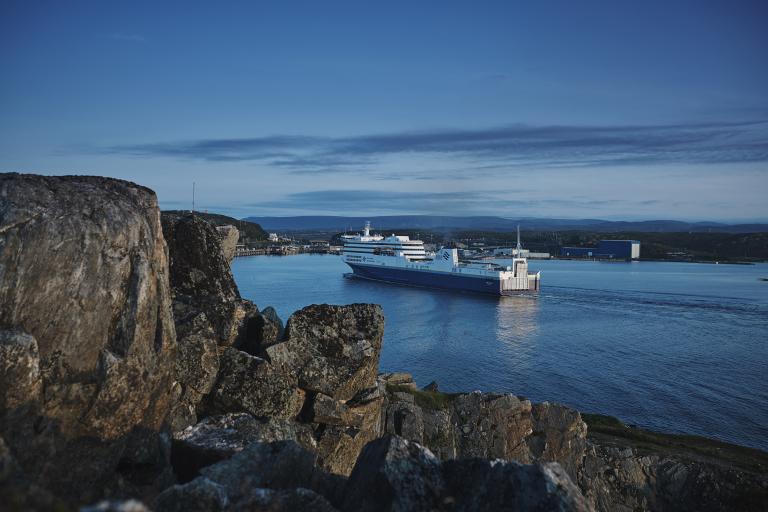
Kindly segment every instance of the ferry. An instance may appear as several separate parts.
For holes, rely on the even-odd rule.
[[[512,257],[511,265],[505,266],[488,262],[459,262],[457,248],[442,248],[435,254],[428,254],[421,240],[412,240],[407,236],[392,235],[386,236],[371,234],[370,222],[366,222],[362,233],[342,236],[343,246],[342,257],[353,272],[348,276],[378,281],[406,285],[468,291],[497,295],[507,295],[540,290],[540,272],[529,273],[527,259],[522,257]],[[517,247],[516,255],[522,254],[518,226]]]

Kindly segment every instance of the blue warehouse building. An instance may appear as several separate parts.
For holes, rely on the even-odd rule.
[[[562,247],[560,250],[560,256],[578,258],[578,257],[634,260],[639,259],[640,255],[640,241],[634,240],[600,240],[598,247]]]

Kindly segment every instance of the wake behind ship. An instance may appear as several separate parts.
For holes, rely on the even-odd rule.
[[[343,235],[343,259],[351,268],[355,277],[398,284],[470,291],[498,295],[506,295],[526,291],[537,291],[540,285],[540,272],[528,273],[527,258],[513,257],[511,266],[504,266],[492,263],[468,263],[459,261],[457,249],[442,248],[432,257],[427,255],[422,240],[412,240],[407,236],[390,235],[386,237],[370,234],[370,223],[366,223],[363,233],[355,235]],[[518,231],[518,254],[520,254],[520,244]]]

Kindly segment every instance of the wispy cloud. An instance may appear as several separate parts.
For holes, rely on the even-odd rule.
[[[431,155],[459,159],[465,164],[486,170],[516,167],[584,167],[634,165],[670,163],[719,163],[768,161],[768,121],[721,122],[661,125],[607,126],[540,126],[516,125],[478,130],[442,130],[396,133],[350,137],[282,136],[230,139],[217,139],[116,146],[105,148],[105,152],[138,156],[163,156],[215,161],[258,161],[299,174],[345,172],[352,168],[358,171],[371,169],[384,158],[395,156]]]
[[[583,199],[528,199],[525,190],[507,191],[492,191],[404,192],[398,191],[364,190],[323,190],[292,193],[280,199],[251,205],[256,208],[277,210],[334,212],[345,211],[373,211],[383,213],[443,214],[452,215],[459,211],[465,214],[477,214],[492,211],[505,211],[532,208],[542,208],[561,207],[591,211],[598,207],[603,207],[621,203],[626,205],[627,201],[607,199],[601,200]]]

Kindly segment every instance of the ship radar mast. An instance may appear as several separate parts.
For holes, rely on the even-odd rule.
[[[364,236],[366,237],[370,236],[370,228],[371,226],[370,221],[366,221],[364,228]]]

